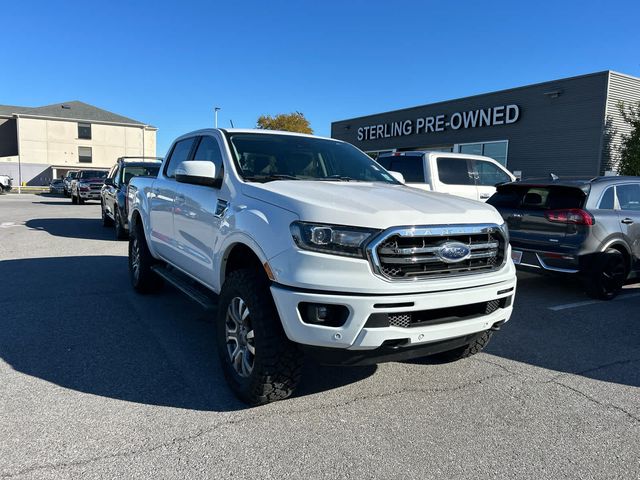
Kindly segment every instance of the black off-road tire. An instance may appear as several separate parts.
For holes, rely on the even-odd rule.
[[[480,333],[468,344],[458,348],[433,355],[434,358],[447,362],[452,362],[466,358],[481,352],[489,342],[493,333],[491,330],[487,330]]]
[[[218,353],[226,380],[239,399],[250,405],[260,405],[288,398],[293,392],[300,380],[303,356],[295,344],[286,337],[269,289],[268,278],[252,269],[241,269],[230,273],[223,285],[219,300],[216,326],[217,334]],[[240,297],[249,308],[255,351],[253,358],[253,368],[249,376],[243,377],[238,374],[233,366],[227,348],[226,324],[229,307],[233,299]]]
[[[116,240],[123,240],[127,238],[127,233],[122,224],[121,221],[120,215],[118,211],[118,207],[119,206],[115,205],[114,216],[114,220],[113,222],[115,226],[115,236]]]
[[[142,229],[142,225],[139,222],[131,233],[129,240],[129,255],[128,260],[130,281],[134,289],[138,292],[144,294],[156,292],[162,287],[163,283],[162,279],[152,271],[151,267],[159,262],[154,259],[149,250],[144,233]],[[134,266],[134,260],[137,254],[139,262],[137,272]]]
[[[101,202],[102,223],[104,227],[109,227],[113,226],[113,221],[106,213],[104,202]]]
[[[588,296],[595,299],[606,300],[611,300],[616,297],[622,288],[625,282],[629,272],[629,267],[623,254],[619,251],[610,247],[604,252],[597,254],[590,265],[583,274],[583,279],[585,290]]]

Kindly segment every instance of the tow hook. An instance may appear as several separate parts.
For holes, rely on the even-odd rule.
[[[505,320],[501,320],[493,324],[491,328],[489,329],[492,331],[498,331],[502,328],[501,327],[505,322]]]

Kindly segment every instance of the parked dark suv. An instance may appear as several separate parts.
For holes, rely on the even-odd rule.
[[[584,282],[587,293],[594,298],[609,299],[614,298],[629,277],[636,276],[640,267],[640,177],[607,176],[588,179],[528,180],[500,185],[488,202],[499,210],[508,225],[514,263],[522,268],[539,272],[547,271],[580,276]]]
[[[155,157],[120,157],[110,171],[101,190],[101,206],[103,226],[115,226],[115,231],[116,239],[122,239],[126,238],[128,234],[127,215],[127,187],[131,178],[138,176],[151,176],[156,177],[161,165],[161,158]]]

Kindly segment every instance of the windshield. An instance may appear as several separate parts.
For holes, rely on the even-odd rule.
[[[289,135],[246,133],[227,133],[236,166],[242,178],[248,181],[265,182],[275,180],[323,180],[398,183],[393,177],[368,156],[349,144],[333,140]]]
[[[131,178],[139,176],[149,176],[156,177],[159,171],[160,165],[146,166],[127,166],[123,169],[121,178],[124,184],[128,185]]]
[[[105,171],[99,171],[85,170],[87,171],[82,171],[79,176],[79,178],[85,178],[83,179],[92,178],[103,178],[107,176],[107,172]]]

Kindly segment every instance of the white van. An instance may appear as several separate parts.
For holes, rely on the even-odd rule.
[[[515,176],[496,161],[488,157],[468,154],[427,151],[409,151],[383,154],[377,158],[377,162],[389,171],[401,173],[407,185],[425,190],[447,193],[471,199],[485,201],[495,193],[497,184],[515,181]]]

